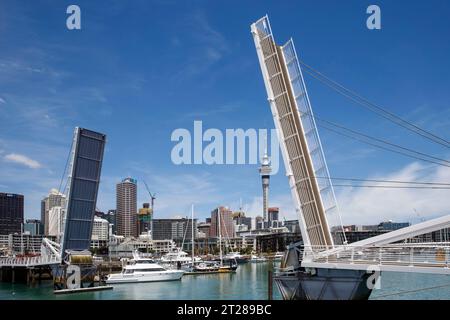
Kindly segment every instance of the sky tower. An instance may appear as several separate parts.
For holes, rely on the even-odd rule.
[[[263,157],[261,167],[259,168],[260,176],[261,174],[263,193],[263,214],[264,228],[269,225],[268,224],[268,219],[267,221],[268,215],[268,196],[269,186],[270,176],[271,172],[270,159],[267,154],[267,149],[266,149]]]

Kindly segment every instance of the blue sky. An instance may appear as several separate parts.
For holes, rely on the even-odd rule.
[[[189,214],[190,204],[195,202],[197,215],[204,219],[217,205],[228,205],[237,210],[240,197],[244,208],[252,217],[261,213],[261,185],[256,165],[173,165],[169,154],[175,143],[169,139],[175,128],[193,129],[193,120],[202,120],[204,128],[273,128],[273,123],[249,25],[267,13],[277,42],[284,43],[292,36],[301,59],[341,83],[395,113],[447,139],[450,126],[450,40],[450,21],[447,17],[450,7],[448,1],[413,2],[409,1],[376,1],[381,8],[382,30],[367,30],[366,25],[368,1],[246,1],[41,1],[37,2],[3,0],[0,6],[0,191],[25,194],[25,217],[39,217],[40,200],[52,188],[58,188],[75,125],[106,133],[108,137],[97,208],[107,210],[115,207],[115,184],[128,175],[146,181],[152,192],[156,192],[155,217],[170,217]],[[331,175],[337,177],[400,178],[405,180],[450,181],[450,169],[417,162],[399,155],[394,155],[319,129]],[[387,219],[410,220],[449,213],[450,199],[448,191],[387,190],[335,189],[345,223],[372,223]],[[414,135],[362,109],[305,74],[305,78],[314,111],[318,116],[393,142],[448,159],[448,149]],[[271,205],[281,207],[281,214],[289,218],[295,217],[287,181],[282,168],[271,180]],[[82,30],[69,31],[66,27],[66,9],[72,3],[81,7]],[[143,184],[139,182],[138,204],[148,200]]]

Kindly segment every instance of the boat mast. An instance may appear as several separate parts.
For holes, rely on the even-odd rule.
[[[219,237],[219,247],[220,255],[220,259],[221,267],[223,264],[222,250],[221,243],[221,223],[220,212],[220,208],[216,209],[218,210],[218,221]]]
[[[192,203],[191,212],[191,219],[192,227],[191,225],[192,233],[191,231],[192,248],[192,265],[194,265],[194,206]]]

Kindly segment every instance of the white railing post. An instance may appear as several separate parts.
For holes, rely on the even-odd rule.
[[[412,246],[410,249],[410,262],[409,266],[413,266],[414,264],[414,249]]]
[[[354,262],[354,247],[352,247],[351,253],[350,264],[353,264]]]

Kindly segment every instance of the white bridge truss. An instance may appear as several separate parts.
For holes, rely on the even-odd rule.
[[[381,271],[424,272],[450,274],[449,264],[450,256],[449,243],[407,244],[398,242],[405,242],[411,238],[450,227],[450,215],[428,221],[351,244],[347,244],[344,231],[342,239],[332,239],[328,218],[338,217],[339,224],[342,225],[332,185],[303,77],[292,39],[282,46],[276,45],[267,15],[251,25],[251,29],[267,93],[270,106],[278,136],[288,179],[297,213],[304,246],[300,253],[301,266],[307,268],[325,268],[367,270],[375,266]]]

